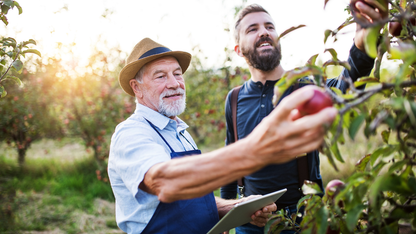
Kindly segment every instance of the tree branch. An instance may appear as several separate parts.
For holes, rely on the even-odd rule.
[[[3,80],[4,76],[8,73],[13,64],[17,59],[21,51],[20,48],[17,52],[17,53],[14,59],[10,64],[8,68],[5,73],[2,73],[4,74],[0,77],[0,81]]]

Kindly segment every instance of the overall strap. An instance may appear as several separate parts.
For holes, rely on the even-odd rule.
[[[194,150],[196,150],[196,146],[195,148],[194,145],[187,139],[183,133],[184,132],[180,132],[180,136],[181,134],[183,138],[191,145]]]
[[[234,134],[234,141],[235,143],[238,139],[237,126],[237,109],[238,95],[241,88],[241,86],[237,86],[239,87],[235,87],[232,91],[230,103],[231,103],[232,115],[233,126]],[[243,196],[244,192],[244,188],[243,177],[242,177],[237,180],[237,184],[239,188],[240,192],[240,196]]]
[[[232,115],[233,124],[234,134],[234,142],[238,140],[237,127],[237,120],[236,122],[237,114],[237,109],[238,95],[241,88],[241,86],[237,86],[239,87],[235,87],[232,91],[231,98],[230,103],[231,101]]]
[[[309,180],[308,160],[308,159],[309,158],[305,155],[306,156],[299,156],[296,158],[297,162],[298,176],[298,183],[300,192],[303,185],[305,180]],[[299,82],[298,80],[295,84],[292,92],[296,91],[299,87]]]
[[[169,144],[161,134],[152,123],[145,118],[144,118],[150,125],[159,135],[169,148],[171,151],[171,152],[175,152],[171,147]]]

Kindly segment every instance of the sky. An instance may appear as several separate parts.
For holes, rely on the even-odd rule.
[[[0,34],[14,37],[19,41],[34,39],[39,44],[35,47],[45,56],[59,55],[62,59],[74,59],[67,57],[67,52],[56,50],[57,42],[67,45],[73,44],[72,49],[78,61],[86,61],[91,52],[92,47],[98,45],[98,38],[105,39],[110,46],[119,46],[127,55],[138,41],[146,36],[174,50],[181,50],[189,52],[195,55],[192,48],[197,47],[206,58],[204,62],[206,66],[217,67],[222,66],[225,59],[225,49],[233,50],[234,44],[232,33],[234,18],[234,6],[241,5],[242,0],[100,0],[17,0],[23,9],[23,14],[17,15],[17,9],[11,10],[7,16],[10,22],[7,27],[0,27]],[[333,44],[331,39],[324,45],[324,30],[329,29],[334,30],[348,17],[348,13],[344,10],[349,0],[330,0],[324,10],[324,0],[259,0],[255,1],[247,0],[247,4],[256,3],[261,5],[270,13],[276,24],[276,29],[279,33],[293,26],[303,24],[307,26],[291,33],[281,40],[283,57],[282,62],[283,68],[287,70],[302,65],[313,55],[319,53],[322,61],[330,58],[329,53],[323,54],[325,48],[336,48],[340,59],[346,60],[354,37],[355,25],[348,26],[344,31],[346,34]],[[233,54],[232,61],[226,65],[239,66],[246,66],[244,59]],[[223,30],[230,27],[231,31]]]

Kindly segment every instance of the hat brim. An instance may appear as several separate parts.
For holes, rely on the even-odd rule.
[[[192,57],[190,53],[179,51],[171,51],[163,53],[152,55],[128,64],[120,71],[119,78],[119,83],[123,90],[128,94],[132,96],[136,96],[135,95],[130,85],[130,79],[134,79],[139,70],[146,64],[152,61],[162,57],[168,56],[172,56],[176,58],[181,68],[183,74],[189,66]]]

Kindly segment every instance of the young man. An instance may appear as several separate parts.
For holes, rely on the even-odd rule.
[[[262,120],[274,111],[272,101],[274,85],[280,78],[285,71],[280,63],[281,57],[281,49],[276,30],[274,21],[265,9],[258,5],[253,4],[246,7],[240,11],[235,26],[235,52],[246,60],[251,74],[251,79],[244,83],[238,94],[237,101],[236,127],[239,140],[244,140]],[[256,194],[264,194],[284,188],[289,189],[277,202],[278,209],[284,209],[291,213],[296,212],[296,204],[303,195],[299,187],[298,160],[293,160],[287,163],[276,165],[270,165],[243,178],[244,190],[244,196]],[[352,46],[348,60],[351,67],[350,71],[344,69],[341,75],[355,79],[370,74],[375,60],[367,56],[364,51],[363,38],[364,29],[357,27],[354,45]],[[316,182],[323,188],[319,165],[319,152],[315,150],[307,153],[307,172],[309,180]],[[226,144],[229,145],[235,141],[231,102],[231,91],[226,102],[226,111],[227,133]],[[381,19],[386,16],[386,12],[382,12],[358,1],[356,6],[369,21]],[[221,197],[227,199],[236,198],[237,189],[237,180],[221,188]],[[248,233],[264,233],[263,228],[249,224],[236,228],[237,234]],[[344,93],[349,86],[341,78],[328,80],[326,85],[340,88]],[[284,98],[295,90],[295,86],[291,86],[283,96]],[[299,84],[300,88],[306,84]]]
[[[135,46],[119,76],[119,83],[125,92],[136,98],[137,104],[135,113],[126,120],[118,125],[111,139],[108,172],[116,203],[116,220],[119,227],[128,233],[207,233],[216,223],[223,216],[239,201],[215,198],[212,191],[240,177],[254,172],[267,165],[284,163],[293,159],[302,152],[314,150],[322,143],[324,132],[323,125],[332,122],[337,112],[335,108],[326,108],[315,115],[293,120],[289,117],[293,109],[309,100],[316,88],[312,87],[305,88],[302,92],[296,92],[288,98],[246,138],[233,145],[201,155],[192,138],[186,130],[188,126],[176,116],[185,110],[185,82],[183,76],[191,60],[191,55],[185,52],[173,51],[145,37]],[[253,214],[251,223],[258,226],[264,226],[270,213],[276,210],[275,204],[271,204]],[[290,146],[280,147],[282,142],[290,144]],[[228,168],[232,163],[234,168]]]

